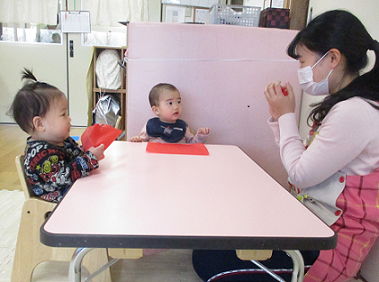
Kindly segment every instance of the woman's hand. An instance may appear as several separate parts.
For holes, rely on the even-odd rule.
[[[280,85],[280,81],[270,84],[265,88],[264,93],[269,105],[269,111],[274,121],[278,121],[279,117],[287,113],[291,113],[295,112],[295,99],[293,89],[291,85],[288,82],[284,87]]]

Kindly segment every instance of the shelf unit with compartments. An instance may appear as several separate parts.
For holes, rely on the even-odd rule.
[[[121,82],[121,87],[118,89],[109,89],[99,88],[97,83],[96,66],[97,59],[101,52],[105,50],[116,50],[119,55],[120,62],[123,62],[126,49],[125,47],[109,47],[104,46],[100,47],[94,47],[93,58],[93,77],[92,100],[92,110],[94,110],[96,106],[97,102],[101,95],[115,95],[116,100],[120,100],[120,114],[121,118],[120,123],[118,128],[125,132],[126,118],[126,97],[127,93],[126,88],[126,69],[120,66]]]

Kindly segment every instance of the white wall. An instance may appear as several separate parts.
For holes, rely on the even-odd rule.
[[[149,22],[160,22],[161,1],[162,0],[148,0],[149,10]]]
[[[270,7],[270,1],[268,0],[265,1],[261,0],[244,0],[243,5],[246,6],[250,6],[261,7],[263,11],[263,5],[265,9],[266,8]],[[272,7],[277,8],[282,8],[284,4],[284,0],[273,0],[272,3]]]
[[[263,6],[264,2],[263,0],[244,0],[243,5],[246,6],[261,7],[263,10]]]
[[[0,123],[14,123],[14,119],[6,114],[13,101],[15,95],[22,86],[21,77],[21,72],[24,67],[32,69],[37,79],[51,84],[59,88],[65,93],[67,93],[67,81],[66,76],[67,70],[66,65],[65,40],[63,44],[27,44],[15,42],[0,42]]]
[[[69,101],[70,111],[73,126],[87,126],[87,122],[88,100],[86,87],[87,83],[86,79],[89,65],[92,58],[92,46],[81,46],[81,38],[80,34],[69,34],[69,40],[74,40],[74,58],[66,58],[66,36],[63,36],[64,44],[32,44],[8,42],[0,42],[0,123],[14,123],[14,120],[6,114],[18,90],[22,87],[21,76],[21,72],[24,67],[32,69],[37,77],[41,80],[56,86],[66,94],[70,93]],[[149,0],[149,21],[160,22],[160,0]],[[67,61],[69,61],[69,69],[70,73],[69,78],[70,89],[67,89]],[[69,0],[69,7],[73,7],[73,0]]]

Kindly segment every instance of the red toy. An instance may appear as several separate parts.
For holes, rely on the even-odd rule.
[[[86,151],[91,147],[97,147],[102,144],[104,144],[104,150],[108,148],[113,141],[120,135],[122,131],[118,129],[116,129],[110,125],[102,124],[94,124],[86,129],[84,133],[82,134],[81,139],[83,149]]]
[[[288,90],[283,86],[281,86],[281,89],[284,95],[284,96],[288,96]]]

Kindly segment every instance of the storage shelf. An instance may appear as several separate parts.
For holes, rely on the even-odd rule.
[[[127,129],[125,128],[126,122],[126,107],[125,109],[127,92],[126,87],[126,69],[120,67],[121,77],[121,86],[118,90],[110,89],[106,89],[97,87],[97,78],[95,68],[96,70],[96,62],[99,55],[103,50],[116,50],[120,56],[120,60],[123,61],[126,48],[124,47],[109,47],[104,46],[100,47],[94,47],[93,60],[93,77],[92,100],[92,110],[94,110],[96,106],[97,101],[99,97],[99,93],[114,94],[120,94],[121,121],[120,128],[123,132]]]

